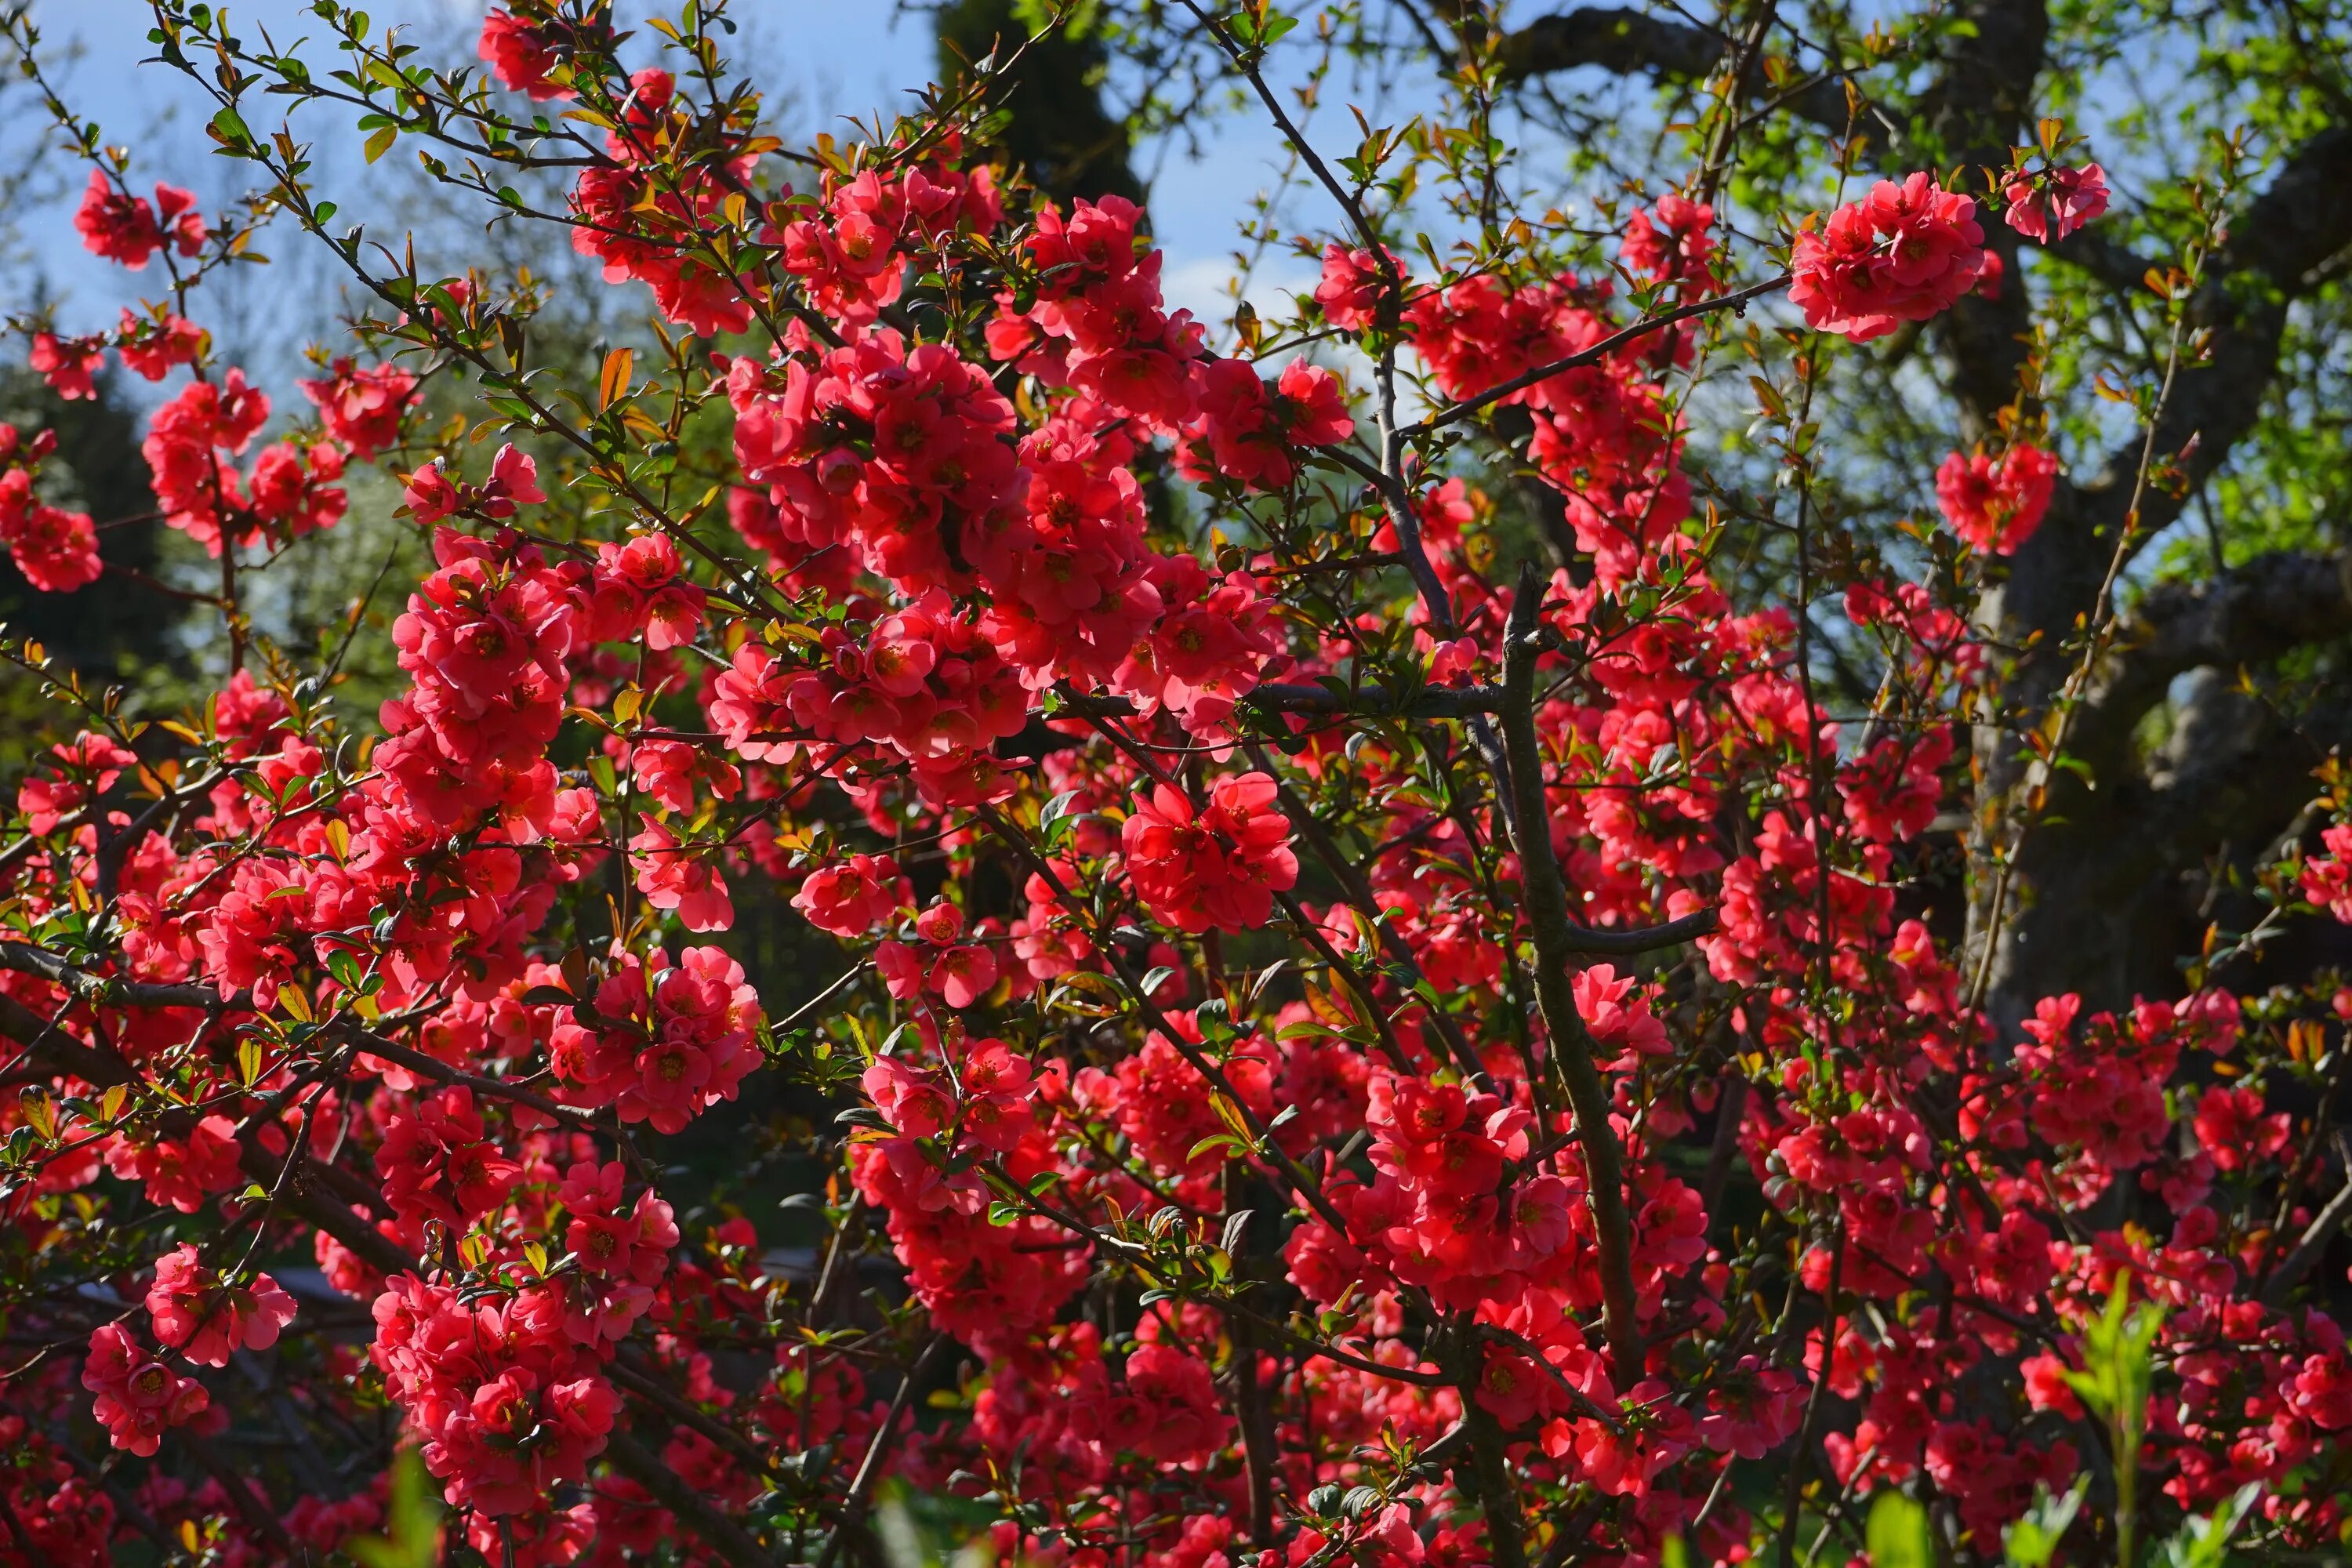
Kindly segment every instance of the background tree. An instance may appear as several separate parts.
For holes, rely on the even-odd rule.
[[[952,82],[964,75],[971,63],[1002,52],[1013,58],[1009,68],[992,77],[992,105],[1004,119],[991,140],[1013,166],[1022,169],[1040,191],[1059,201],[1115,195],[1140,203],[1145,194],[1129,164],[1133,132],[1127,122],[1107,110],[1103,101],[1104,79],[1110,67],[1109,51],[1101,34],[1082,20],[1047,28],[1032,36],[1032,21],[1045,15],[1024,0],[955,0],[933,11],[940,79]]]

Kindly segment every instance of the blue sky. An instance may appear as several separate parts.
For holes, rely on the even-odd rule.
[[[193,187],[208,206],[242,188],[242,171],[212,155],[201,126],[208,111],[193,84],[160,65],[144,65],[151,16],[144,0],[47,0],[34,7],[54,77],[79,114],[100,121],[110,141],[135,149],[139,181],[163,179]],[[932,73],[932,43],[926,19],[871,0],[738,0],[740,58],[774,100],[790,99],[786,128],[800,134],[841,128],[842,119],[899,107]],[[1276,179],[1282,151],[1274,131],[1254,116],[1234,115],[1210,122],[1203,160],[1144,153],[1138,165],[1159,173],[1151,201],[1157,230],[1169,253],[1166,274],[1172,300],[1222,319],[1221,289],[1231,271],[1237,226],[1254,196]],[[79,173],[56,201],[24,216],[20,238],[60,307],[61,323],[81,330],[105,323],[142,282],[83,254],[68,220],[82,181]],[[376,26],[408,23],[429,49],[440,38],[453,56],[470,59],[483,0],[381,0],[368,8]],[[323,30],[300,0],[248,0],[229,8],[240,36],[252,43],[265,28],[280,46]],[[1258,270],[1251,292],[1264,303],[1277,288],[1311,284],[1313,272],[1295,258],[1273,258]],[[350,171],[328,178],[348,216],[361,216],[372,174],[354,162]],[[37,107],[11,89],[9,146],[26,149],[24,115]],[[334,140],[329,121],[310,118],[297,132],[321,142]],[[1335,96],[1321,118],[1346,126],[1344,101]],[[302,52],[322,66],[332,51],[315,47]],[[274,242],[278,253],[298,243],[290,233]]]

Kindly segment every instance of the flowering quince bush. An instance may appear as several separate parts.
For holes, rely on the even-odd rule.
[[[1898,1500],[1969,1562],[2038,1532],[2107,1562],[2185,1519],[2312,1554],[2344,1538],[2352,1400],[2323,1134],[2352,994],[2333,981],[2233,989],[2210,952],[2179,991],[2106,1009],[2051,994],[2009,1027],[1985,1007],[1985,962],[1920,888],[1926,840],[1947,811],[2004,808],[1965,766],[1969,734],[2017,700],[1963,596],[2044,523],[2060,464],[2026,409],[1928,477],[1949,531],[1932,584],[1819,558],[1801,605],[1735,598],[1721,512],[1695,495],[1690,398],[1747,363],[1801,540],[1813,366],[1852,342],[1932,321],[1988,284],[1990,225],[2053,242],[2099,216],[2100,171],[2018,157],[1989,205],[1927,171],[1872,182],[1764,246],[1728,231],[1703,179],[1641,203],[1597,259],[1568,228],[1493,225],[1443,253],[1391,210],[1406,183],[1493,188],[1472,152],[1372,132],[1340,178],[1263,87],[1270,12],[1199,16],[1234,80],[1262,99],[1330,205],[1312,299],[1222,335],[1174,306],[1134,204],[1046,198],[983,153],[988,74],[857,141],[787,148],[727,73],[716,0],[633,36],[593,3],[493,9],[475,64],[435,66],[334,4],[316,7],[344,63],[315,71],[197,5],[158,0],[154,48],[217,96],[210,136],[256,188],[237,211],[206,214],[51,102],[93,173],[74,225],[92,252],[163,288],[107,331],[33,339],[33,363],[68,398],[112,362],[163,382],[142,443],[160,514],[219,563],[228,672],[196,712],[143,718],[19,642],[7,657],[50,675],[60,734],[15,791],[0,894],[0,1028],[8,1045],[0,1562],[336,1562],[383,1531],[395,1458],[414,1455],[449,1512],[448,1559],[516,1564],[881,1561],[875,1517],[897,1488],[935,1496],[994,1562],[1209,1568],[1748,1561]],[[523,360],[534,291],[511,278],[432,276],[337,219],[304,143],[260,118],[287,100],[314,126],[348,121],[515,221],[555,225],[647,325],[577,386]],[[388,628],[404,686],[370,714],[246,622],[238,574],[348,521],[352,465],[383,466],[432,554]],[[202,289],[268,222],[330,248],[365,308],[289,411],[214,350]],[[769,1082],[824,1098],[814,1263],[782,1250],[775,1215],[690,1205],[674,1163]],[[109,569],[95,525],[37,500],[44,432],[0,438],[0,532],[28,583],[68,594]],[[765,895],[840,952],[840,979],[800,1004],[730,945],[739,901]],[[2273,868],[2273,921],[2352,919],[2352,825]],[[1460,437],[1500,430],[1573,547],[1539,563]],[[1879,673],[1873,711],[1832,714],[1809,662],[1824,610]],[[2021,836],[2063,753],[2064,706],[2037,737]],[[1783,292],[1793,362],[1759,349]],[[2319,815],[2352,823],[2352,788],[2327,775]],[[428,432],[428,391],[467,411]]]

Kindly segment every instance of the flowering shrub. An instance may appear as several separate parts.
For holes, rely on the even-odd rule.
[[[1758,601],[1694,483],[1686,396],[1745,342],[1790,492],[1811,495],[1811,382],[1819,357],[1952,310],[1987,275],[1979,203],[1918,172],[1795,225],[1785,274],[1733,231],[1702,182],[1642,202],[1596,266],[1564,226],[1442,256],[1368,195],[1385,158],[1470,189],[1476,172],[1391,142],[1342,186],[1312,297],[1221,339],[1171,302],[1133,203],[1045,197],[984,152],[981,102],[950,98],[857,142],[787,152],[722,75],[715,5],[625,38],[597,5],[514,4],[484,22],[480,76],[436,70],[323,5],[355,68],[328,81],[247,50],[206,8],[162,0],[156,47],[220,97],[210,133],[268,197],[212,216],[103,151],[76,226],[99,257],[176,268],[173,302],[32,352],[65,396],[112,362],[178,384],[145,418],[158,511],[221,563],[231,668],[199,710],[150,721],[55,670],[68,730],[17,785],[0,910],[10,1330],[28,1349],[0,1395],[11,1562],[92,1558],[131,1532],[242,1562],[320,1560],[385,1527],[385,1468],[413,1451],[474,1552],[501,1563],[869,1561],[885,1479],[948,1496],[996,1561],[1181,1568],[1743,1561],[1880,1497],[1935,1499],[1956,1556],[1987,1562],[2100,1451],[2125,1507],[2080,1518],[2085,1553],[2240,1497],[2280,1549],[2316,1554],[2346,1530],[2351,1416],[2316,1088],[2340,1079],[2348,994],[2323,975],[2260,994],[2215,977],[2111,1006],[2054,994],[2005,1026],[1927,846],[1954,811],[2030,831],[2060,745],[1958,598],[2050,523],[2060,459],[2026,438],[1947,459],[1932,487],[1960,539],[1927,584],[1815,549],[1793,508],[1806,603]],[[433,276],[340,237],[299,148],[257,128],[259,81],[298,100],[369,103],[378,137],[558,172],[569,238],[650,326],[572,387],[518,348],[535,296],[508,278]],[[433,559],[388,626],[400,688],[372,714],[237,621],[240,570],[352,521],[351,468],[377,463]],[[204,281],[272,210],[331,247],[371,306],[289,424],[200,325]],[[793,1211],[820,1238],[804,1266],[773,1215],[688,1197],[683,1155],[733,1146],[782,1085],[839,1120],[792,1136],[823,1173]],[[110,566],[92,521],[36,500],[47,434],[6,433],[0,534],[36,588],[68,594]],[[839,954],[838,980],[805,997],[736,943],[754,899]],[[2011,226],[2054,240],[2098,212],[2096,168],[2009,185]],[[1813,616],[1842,602],[1847,652],[1882,671],[1871,712],[1832,711],[1815,684]],[[331,1496],[226,1456],[265,1422],[341,1462]],[[2042,737],[2037,784],[2012,805],[1961,753],[1978,728]],[[2343,826],[2273,890],[2348,913]],[[1732,323],[1785,287],[1807,353],[1771,363]],[[1201,22],[1240,81],[1258,86],[1264,9]],[[1538,562],[1495,491],[1523,479],[1557,515],[1556,559]],[[2112,1397],[2113,1304],[2145,1329],[2139,1387]]]

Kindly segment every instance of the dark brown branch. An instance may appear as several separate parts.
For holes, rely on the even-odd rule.
[[[2144,288],[2147,275],[2157,268],[2154,263],[2112,236],[2103,225],[2092,224],[2044,249],[2047,256],[2084,270],[2115,292],[2123,293]]]
[[[1507,35],[1497,44],[1500,80],[1508,87],[1534,78],[1582,67],[1595,67],[1619,75],[1645,75],[1656,80],[1697,81],[1708,77],[1733,47],[1733,41],[1719,32],[1625,7],[1585,6],[1542,16]]]
[[[1615,930],[1570,925],[1565,933],[1567,951],[1579,953],[1629,955],[1672,947],[1715,931],[1720,923],[1717,911],[1710,908],[1654,927]]]
[[[667,1386],[652,1369],[643,1364],[643,1358],[633,1344],[624,1343],[604,1370],[612,1380],[646,1401],[667,1416],[730,1452],[757,1473],[767,1474],[773,1471],[772,1462],[739,1431],[709,1416]]]
[[[2262,1284],[2259,1299],[2266,1307],[2280,1308],[2293,1289],[2318,1261],[2352,1216],[2352,1173],[2347,1173],[2347,1185],[2315,1216],[2296,1246]]]
[[[2154,433],[2154,450],[2175,463],[2185,483],[2150,489],[2139,508],[2138,539],[2153,539],[2178,517],[2198,484],[2219,468],[2239,441],[2253,429],[2276,374],[2290,307],[2352,242],[2352,124],[2333,126],[2311,138],[2287,158],[2208,261],[2187,321],[2189,331],[2209,333],[2202,365],[2185,376]],[[2142,443],[2136,436],[2118,442],[2084,484],[2081,525],[2095,537],[2111,538],[2135,503],[2133,479]],[[2021,551],[2020,575],[2035,564]]]
[[[838,1558],[848,1533],[861,1527],[883,1464],[896,1441],[918,1383],[937,1353],[949,1341],[947,1334],[938,1333],[929,1341],[905,1374],[864,1456],[844,1503],[842,1517],[820,1558],[818,1568],[831,1568]]]
[[[348,1174],[312,1157],[305,1157],[285,1205],[377,1269],[391,1275],[413,1268],[415,1261],[342,1200],[323,1188],[351,1184]],[[16,999],[0,993],[0,1033],[30,1048],[34,1058],[54,1071],[78,1078],[96,1087],[135,1086],[142,1080],[137,1069],[111,1049],[85,1043],[50,1024]],[[254,1136],[242,1141],[240,1169],[266,1187],[276,1184],[284,1168],[279,1155],[271,1154]],[[167,1109],[155,1115],[154,1125],[167,1136],[184,1137],[194,1131],[195,1118],[185,1110]]]
[[[226,1462],[193,1428],[182,1427],[174,1433],[176,1440],[221,1487],[236,1510],[256,1532],[263,1536],[289,1562],[299,1561],[306,1555],[295,1543],[255,1482]]]
[[[1504,1435],[1496,1417],[1474,1398],[1465,1400],[1464,1424],[1469,1435],[1475,1495],[1486,1516],[1486,1536],[1496,1568],[1526,1568],[1526,1524],[1519,1504],[1517,1484],[1507,1465]]]
[[[774,1561],[751,1535],[627,1433],[616,1428],[608,1437],[604,1456],[619,1471],[634,1479],[733,1568],[774,1568]]]
[[[1486,685],[1458,688],[1428,687],[1402,696],[1379,687],[1354,688],[1342,693],[1319,684],[1266,682],[1238,700],[1238,706],[1264,712],[1292,712],[1414,718],[1462,718],[1493,712],[1499,699],[1498,689]],[[1064,692],[1061,700],[1073,711],[1090,717],[1115,718],[1131,716],[1138,710],[1129,700],[1101,695]]]
[[[1523,901],[1536,949],[1535,984],[1551,1058],[1558,1064],[1574,1112],[1599,1254],[1604,1321],[1618,1387],[1629,1388],[1641,1380],[1644,1367],[1631,1262],[1632,1234],[1624,1194],[1622,1155],[1610,1118],[1611,1095],[1594,1062],[1595,1043],[1575,1004],[1570,972],[1576,929],[1569,920],[1566,889],[1552,842],[1534,717],[1540,592],[1533,564],[1524,565],[1505,637],[1503,729],[1515,795],[1510,804],[1522,869]]]

